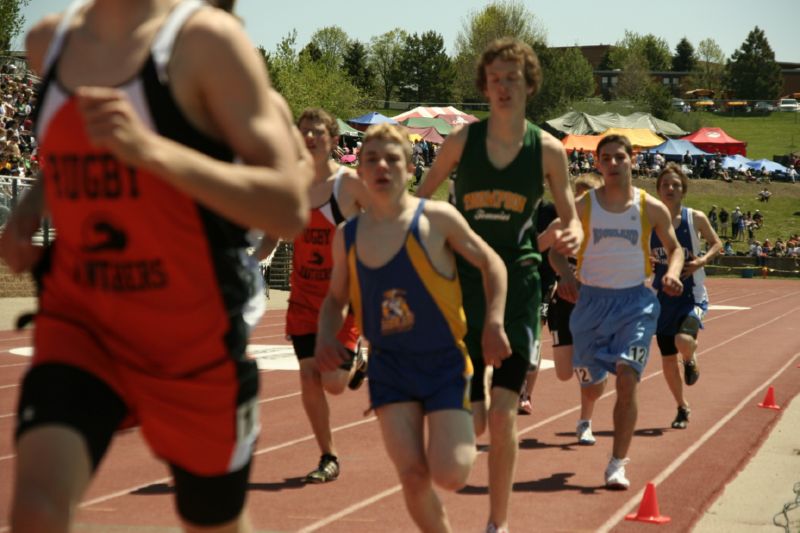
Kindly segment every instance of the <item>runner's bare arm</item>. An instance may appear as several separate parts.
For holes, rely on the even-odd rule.
[[[33,245],[31,239],[39,226],[46,209],[43,186],[37,173],[36,180],[30,188],[19,200],[0,235],[0,256],[13,272],[18,273],[30,270],[41,256],[42,248]],[[29,66],[37,74],[42,75],[43,64],[48,45],[61,18],[59,15],[48,15],[34,26],[26,36],[26,53]]]
[[[240,165],[222,162],[159,135],[143,126],[122,92],[115,89],[94,87],[78,89],[79,104],[92,143],[109,150],[121,160],[154,173],[213,210],[245,226],[261,228],[271,235],[292,236],[301,230],[308,217],[307,189],[312,171],[308,156],[299,145],[282,98],[270,89],[264,66],[235,18],[217,9],[201,9],[187,23],[181,32],[172,58],[180,65],[180,72],[196,89],[215,132],[247,165]]]
[[[369,201],[368,196],[368,192],[364,183],[357,175],[354,170],[349,169],[339,178],[342,180],[338,202],[341,213],[347,218],[353,216],[366,207]]]
[[[583,230],[577,215],[574,198],[568,177],[568,168],[566,154],[562,143],[547,132],[542,132],[542,149],[543,167],[545,178],[548,182],[558,215],[562,222],[562,230],[553,243],[554,249],[565,255],[573,255],[577,252],[584,237]]]
[[[663,203],[645,192],[646,196],[645,210],[651,226],[663,244],[668,257],[668,268],[662,280],[663,291],[670,296],[679,296],[683,290],[683,285],[680,278],[684,262],[683,251],[677,240],[669,211]]]
[[[442,234],[451,248],[471,264],[481,271],[486,304],[482,343],[484,358],[487,365],[500,366],[501,362],[511,354],[511,348],[504,329],[504,317],[507,287],[507,272],[503,261],[491,247],[472,230],[456,208],[446,202],[432,201],[426,204],[425,213],[431,223],[432,229]]]
[[[344,238],[344,226],[340,225],[336,231],[332,245],[333,265],[328,292],[320,308],[315,353],[315,357],[318,368],[321,372],[333,371],[350,358],[343,344],[337,339],[337,335],[345,321],[349,300],[349,277]]]
[[[467,139],[468,126],[465,126],[450,133],[446,139],[437,155],[433,165],[428,172],[425,178],[419,186],[416,192],[416,196],[423,198],[430,198],[442,183],[447,179],[450,174],[457,166],[460,160]]]
[[[707,217],[702,211],[692,210],[694,226],[701,236],[709,245],[707,252],[701,256],[697,257],[685,262],[681,276],[683,278],[687,277],[706,265],[722,250],[722,242],[712,227]]]

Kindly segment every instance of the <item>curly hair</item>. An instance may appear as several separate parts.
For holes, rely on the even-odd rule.
[[[486,67],[498,58],[505,61],[515,61],[522,64],[527,86],[533,89],[531,96],[535,95],[540,89],[542,82],[542,72],[539,60],[531,46],[524,42],[512,37],[505,37],[494,40],[490,43],[479,58],[477,65],[476,87],[482,94],[487,88]]]

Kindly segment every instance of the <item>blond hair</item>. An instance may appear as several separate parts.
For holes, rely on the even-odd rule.
[[[412,147],[408,137],[402,127],[386,123],[381,123],[369,127],[366,131],[361,148],[363,153],[367,144],[372,141],[378,141],[393,142],[400,145],[406,158],[406,163],[410,163],[412,156]]]

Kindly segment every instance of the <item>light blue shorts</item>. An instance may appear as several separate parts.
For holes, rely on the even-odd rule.
[[[651,341],[656,329],[660,308],[656,295],[644,285],[623,289],[607,289],[583,285],[580,290],[579,298],[570,318],[570,328],[573,338],[573,366],[581,387],[601,382],[606,379],[608,372],[616,374],[617,363],[622,363],[632,367],[640,378],[649,358]]]

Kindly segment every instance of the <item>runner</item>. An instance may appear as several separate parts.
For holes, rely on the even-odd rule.
[[[512,38],[494,40],[483,53],[477,71],[477,85],[489,101],[491,112],[489,119],[465,127],[449,135],[417,194],[428,198],[457,167],[455,187],[456,206],[476,232],[493,247],[503,259],[508,271],[509,288],[505,314],[506,329],[514,354],[493,372],[488,413],[484,386],[472,388],[476,434],[482,434],[488,422],[490,438],[489,463],[490,509],[487,531],[506,531],[508,526],[508,503],[511,493],[517,454],[516,420],[519,396],[529,365],[538,366],[541,299],[537,267],[541,259],[536,247],[532,227],[543,192],[544,180],[548,181],[564,230],[556,237],[555,248],[562,253],[573,255],[582,240],[582,230],[575,214],[574,201],[569,187],[566,157],[562,143],[525,119],[525,102],[536,93],[541,83],[541,72],[536,55],[528,45]],[[478,272],[464,261],[458,261],[458,267],[468,325],[466,343],[475,368],[475,384],[480,384],[485,370],[480,344],[484,304]]]
[[[704,266],[722,250],[722,243],[703,212],[682,206],[682,201],[688,189],[688,179],[679,166],[670,162],[656,179],[657,190],[659,197],[669,210],[676,235],[684,254],[684,266],[682,274],[683,292],[677,297],[664,294],[662,279],[667,270],[667,256],[659,238],[654,232],[651,236],[650,246],[654,262],[655,277],[652,286],[659,290],[658,297],[661,308],[657,326],[656,337],[662,357],[662,366],[666,382],[677,404],[677,414],[671,426],[677,429],[685,429],[689,421],[690,407],[684,395],[677,355],[680,353],[684,368],[684,382],[691,387],[699,378],[699,369],[696,358],[697,338],[698,332],[702,327],[702,320],[708,309],[708,296],[704,283],[705,277]],[[702,254],[699,235],[709,244],[707,252]]]
[[[352,303],[358,324],[370,344],[371,359],[368,371],[371,404],[377,414],[388,454],[396,468],[410,515],[421,531],[451,531],[447,515],[433,488],[433,482],[451,492],[463,488],[477,452],[470,414],[469,388],[473,372],[463,339],[466,328],[453,252],[467,259],[481,274],[486,302],[482,345],[487,364],[497,365],[512,352],[502,325],[506,290],[506,273],[502,261],[448,203],[415,199],[405,189],[413,171],[411,146],[403,129],[385,124],[370,127],[364,138],[359,175],[369,191],[369,205],[365,212],[338,229],[333,243],[334,265],[329,292],[321,308],[316,357],[322,372],[335,369],[350,356],[336,336],[344,321],[348,302]]]
[[[249,331],[264,307],[256,262],[246,255],[248,228],[257,226],[270,234],[293,235],[301,230],[307,216],[306,190],[312,171],[300,138],[293,131],[287,105],[269,87],[263,65],[235,18],[202,2],[97,0],[74,2],[63,15],[47,17],[30,31],[26,41],[29,63],[44,78],[36,123],[43,176],[14,212],[0,240],[0,256],[16,271],[35,269],[40,291],[34,338],[35,356],[21,386],[16,433],[16,472],[11,513],[12,531],[69,531],[76,509],[117,428],[137,422],[153,453],[168,464],[174,478],[177,508],[185,530],[211,532],[250,531],[249,523],[243,511],[253,448],[259,431],[258,369],[245,353]],[[40,260],[30,240],[46,208],[59,232],[55,243]],[[231,163],[237,154],[245,164]]]
[[[614,410],[614,436],[612,456],[605,472],[605,483],[608,488],[626,490],[630,484],[624,471],[637,417],[637,387],[647,361],[659,311],[658,300],[643,281],[650,275],[649,240],[651,227],[663,242],[668,262],[668,268],[662,279],[664,293],[671,295],[681,294],[682,286],[679,277],[683,262],[683,255],[675,237],[668,211],[662,203],[642,190],[632,186],[631,165],[632,148],[628,138],[618,135],[607,135],[598,144],[598,167],[604,179],[604,185],[585,194],[578,202],[577,208],[587,236],[578,255],[577,276],[581,283],[579,298],[569,320],[574,346],[573,365],[581,387],[595,386],[606,381],[608,372],[615,373],[617,398]]]
[[[328,289],[333,262],[331,252],[332,239],[337,225],[358,213],[365,200],[366,190],[354,171],[335,162],[330,155],[338,142],[338,125],[335,118],[322,108],[308,108],[301,113],[297,125],[313,158],[315,173],[309,193],[312,206],[309,224],[303,232],[294,239],[292,258],[291,289],[286,320],[286,332],[291,340],[299,361],[302,402],[321,454],[318,466],[305,477],[307,483],[323,483],[338,479],[340,466],[330,426],[329,407],[325,393],[337,395],[343,393],[348,384],[354,390],[361,386],[367,359],[359,348],[359,333],[350,314],[343,325],[338,338],[353,356],[340,368],[324,373],[320,372],[313,357],[320,306]],[[268,250],[274,249],[274,242],[267,239],[262,243],[259,257],[268,255]]]
[[[556,376],[564,382],[572,378],[574,373],[572,361],[573,353],[573,340],[569,325],[570,317],[578,296],[579,284],[575,277],[575,262],[571,257],[568,262],[565,257],[556,253],[549,253],[548,258],[558,276],[555,293],[549,303],[547,315],[548,328],[553,338],[553,350]],[[581,405],[580,417],[576,425],[576,437],[580,445],[594,445],[596,441],[592,431],[591,420],[596,400],[604,393],[605,381],[597,384],[584,387],[580,387]],[[597,188],[603,184],[602,178],[594,174],[584,174],[574,182],[576,197],[580,197],[589,190]]]

